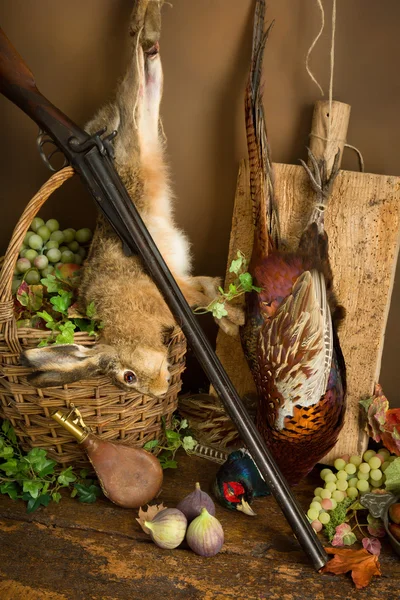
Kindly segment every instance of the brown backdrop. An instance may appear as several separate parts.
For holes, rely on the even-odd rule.
[[[163,113],[174,186],[177,196],[177,219],[192,239],[196,273],[224,274],[238,161],[245,153],[243,117],[243,95],[250,52],[253,0],[173,0],[173,7],[164,6],[162,49],[165,76]],[[131,9],[131,0],[70,0],[66,2],[50,0],[0,0],[0,15],[2,27],[31,67],[42,92],[77,122],[83,124],[107,97],[124,68],[127,19]],[[338,2],[334,98],[352,104],[348,141],[362,149],[367,172],[399,175],[400,133],[400,78],[398,74],[400,5],[398,0],[348,0]],[[265,58],[265,100],[273,158],[277,162],[296,163],[299,157],[304,157],[313,104],[319,93],[304,69],[305,54],[320,25],[315,0],[269,0],[268,16],[276,20]],[[36,126],[8,101],[0,97],[1,133],[0,239],[2,252],[23,206],[48,175],[35,149]],[[397,276],[386,336],[381,380],[392,403],[399,405],[400,370],[398,363],[400,344],[400,280]],[[59,218],[64,226],[93,225],[95,216],[91,201],[78,182],[74,182],[47,206],[42,214]],[[311,59],[311,67],[326,90],[329,77],[329,27],[331,3],[326,0],[327,28]],[[357,158],[348,149],[343,161],[344,169],[357,169]]]

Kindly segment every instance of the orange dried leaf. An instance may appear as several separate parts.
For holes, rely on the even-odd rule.
[[[345,573],[351,571],[352,578],[357,588],[362,588],[367,586],[374,575],[380,576],[381,574],[379,563],[378,556],[371,554],[365,549],[358,550],[342,548],[325,548],[326,552],[335,555],[322,570],[322,572],[329,572],[337,574]]]
[[[150,530],[144,525],[145,521],[151,521],[155,516],[159,512],[166,508],[162,503],[158,505],[147,506],[147,511],[144,511],[141,507],[139,508],[138,517],[136,520],[146,534],[150,534]]]

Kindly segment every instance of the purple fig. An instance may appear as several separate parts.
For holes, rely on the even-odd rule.
[[[207,493],[202,491],[198,482],[195,485],[195,490],[185,497],[177,506],[178,509],[184,513],[189,523],[194,519],[200,515],[202,508],[206,508],[209,514],[213,516],[215,515],[215,505],[211,498]]]
[[[197,554],[201,556],[208,557],[216,555],[222,548],[224,541],[224,533],[220,522],[213,516],[209,514],[206,508],[201,508],[201,514],[192,521],[188,528],[186,536],[186,540],[190,548]]]

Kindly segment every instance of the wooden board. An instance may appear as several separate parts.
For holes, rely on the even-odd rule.
[[[173,550],[163,550],[154,545],[135,521],[137,511],[119,508],[103,498],[92,504],[83,504],[64,495],[59,505],[54,503],[27,515],[25,504],[0,494],[0,599],[5,600],[250,600],[348,600],[367,597],[371,600],[396,600],[400,584],[400,562],[385,539],[380,557],[382,576],[374,579],[366,591],[357,592],[350,577],[316,573],[304,555],[276,503],[272,497],[258,499],[253,505],[258,516],[251,517],[216,506],[216,515],[224,528],[225,540],[221,553],[212,558],[203,558],[184,547]],[[169,507],[173,507],[191,490],[197,480],[207,491],[219,466],[202,459],[178,454],[178,470],[171,469],[165,472],[165,480],[160,499]],[[319,481],[313,473],[294,492],[305,510]]]
[[[323,462],[331,462],[334,457],[343,454],[360,454],[366,448],[367,438],[360,419],[359,400],[372,394],[375,383],[379,378],[384,337],[398,252],[400,213],[400,177],[341,171],[338,177],[327,209],[326,228],[330,243],[330,254],[336,292],[347,313],[346,319],[340,330],[339,335],[348,370],[348,405],[345,424],[337,444]],[[313,199],[302,167],[275,163],[275,185],[280,217],[282,235],[291,249],[295,249],[302,229],[308,220]],[[241,396],[256,389],[249,378],[249,370],[238,340],[231,340],[220,331],[217,341],[217,353]],[[236,198],[228,265],[239,248],[250,248],[253,232],[249,199],[246,194],[238,194]]]

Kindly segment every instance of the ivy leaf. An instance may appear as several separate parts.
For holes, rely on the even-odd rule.
[[[245,258],[243,254],[242,254],[239,250],[237,254],[238,258],[233,260],[230,265],[229,272],[234,273],[238,276],[240,272],[244,263]]]
[[[48,338],[44,338],[46,339],[41,340],[39,344],[38,343],[38,347],[43,347],[48,345]]]
[[[27,513],[29,513],[34,512],[38,507],[43,506],[47,507],[51,499],[50,495],[46,494],[44,494],[39,496],[36,499],[32,497],[29,501],[28,499],[27,508]]]
[[[252,287],[253,281],[251,274],[247,272],[246,272],[239,275],[239,280],[245,292],[250,292],[252,291]]]
[[[216,318],[219,319],[223,317],[228,315],[228,313],[225,308],[224,304],[220,302],[214,302],[211,308],[212,315]]]
[[[18,490],[15,482],[4,482],[0,487],[0,492],[3,494],[8,494],[10,498],[14,500],[17,499],[18,495]]]
[[[17,443],[17,439],[14,428],[10,425],[6,434],[7,439],[12,443],[15,444]]]
[[[42,278],[41,280],[41,284],[46,287],[48,292],[50,293],[57,292],[62,289],[62,285],[58,282],[55,276],[51,274],[49,274],[46,278]]]
[[[167,429],[165,432],[169,448],[172,450],[179,448],[181,445],[181,439],[179,433],[172,430]]]
[[[194,437],[189,436],[185,436],[182,441],[182,445],[185,451],[189,451],[195,449],[193,448],[197,445],[197,441],[192,438]]]
[[[34,448],[28,452],[26,456],[26,458],[30,463],[30,464],[34,465],[39,462],[44,458],[46,457],[46,452],[44,449],[38,448]]]
[[[18,289],[16,296],[19,303],[24,306],[30,311],[34,313],[38,311],[42,305],[43,301],[43,286],[39,285],[28,285],[24,280]]]
[[[57,503],[61,500],[62,497],[60,493],[58,492],[53,492],[51,496],[53,501]]]
[[[187,419],[183,419],[180,424],[180,429],[184,429],[188,428],[189,425]]]
[[[2,430],[8,440],[15,444],[17,443],[17,440],[16,435],[14,429],[11,424],[8,420],[4,420],[2,424]]]
[[[88,474],[88,470],[86,469],[81,469],[81,470],[79,474],[82,479],[86,479],[86,478]]]
[[[370,538],[366,537],[362,539],[362,544],[365,549],[371,554],[379,556],[381,549],[381,544],[379,540],[375,538]]]
[[[47,454],[45,450],[38,448],[34,448],[27,454],[26,459],[32,467],[35,472],[42,477],[53,473],[56,462],[47,458]]]
[[[1,448],[0,449],[0,457],[3,458],[8,459],[13,457],[14,451],[12,447],[6,445]]]
[[[388,466],[385,472],[386,479],[385,480],[385,488],[396,495],[400,494],[400,457],[398,457]]]
[[[163,469],[172,468],[177,468],[177,462],[174,460],[166,456],[160,455],[159,458],[160,464]]]
[[[55,340],[56,344],[72,344],[74,341],[74,331],[76,328],[75,324],[70,321],[66,321],[68,322],[59,325],[59,329],[61,333],[57,336]]]
[[[60,289],[59,294],[60,295],[50,298],[50,302],[53,306],[55,311],[59,312],[63,314],[67,315],[67,309],[71,304],[73,293],[69,291],[61,290]]]
[[[335,530],[335,534],[332,540],[331,539],[332,546],[338,547],[346,545],[352,545],[345,542],[344,539],[346,536],[353,535],[351,531],[351,526],[347,523],[343,523],[338,525]],[[355,535],[353,540],[356,541]],[[349,539],[346,540],[349,541]]]
[[[84,318],[74,318],[73,321],[76,327],[79,331],[88,332],[92,330],[93,328],[92,322]]]
[[[10,458],[9,460],[2,464],[0,464],[0,469],[4,471],[7,477],[14,475],[18,473],[18,463],[17,459],[13,458]]]
[[[72,471],[72,466],[71,466],[61,472],[57,479],[58,483],[62,486],[64,487],[68,487],[70,483],[74,482],[77,478],[75,474]]]
[[[37,312],[37,316],[41,317],[46,323],[54,322],[54,320],[53,318],[48,312],[44,310],[45,311]]]
[[[91,319],[95,316],[96,312],[95,305],[93,301],[89,303],[86,308],[86,316],[90,318],[88,319]]]
[[[39,490],[40,492],[44,484],[40,481],[32,480],[25,480],[23,483],[23,492],[28,493],[29,493],[32,498],[36,499],[39,495]]]
[[[231,294],[233,296],[237,294],[237,286],[235,284],[231,283],[229,286],[229,294]]]
[[[150,441],[145,444],[144,443],[143,449],[147,450],[151,450],[152,449],[158,445],[158,440],[150,440]]]
[[[76,483],[73,487],[77,490],[77,494],[80,502],[87,503],[92,503],[96,501],[97,497],[101,495],[101,491],[98,485],[93,484],[86,486],[82,484]]]
[[[368,413],[368,410],[374,399],[374,397],[369,397],[359,401],[359,403]]]

